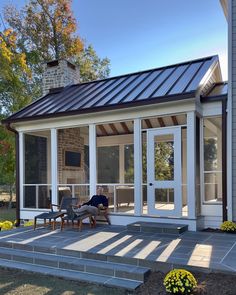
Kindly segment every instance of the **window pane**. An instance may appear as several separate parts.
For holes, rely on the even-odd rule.
[[[97,150],[97,158],[98,170],[97,168],[98,173],[97,178],[98,176],[98,183],[119,183],[119,146],[109,146],[105,147],[98,147]]]
[[[161,210],[173,210],[174,208],[174,189],[170,189],[169,188],[165,189],[155,189],[155,208]]]
[[[125,183],[133,183],[134,181],[134,146],[132,145],[125,145],[125,179]]]
[[[48,139],[45,137],[36,136],[27,134],[25,134],[25,183],[28,184],[38,184],[47,183],[48,173],[48,166],[47,147]]]
[[[170,135],[165,135],[155,136],[154,141],[155,142],[154,147],[154,155],[155,178],[156,180],[161,181],[174,180],[174,143],[173,134],[168,134]]]
[[[222,201],[222,121],[221,117],[212,117],[210,118],[205,118],[204,121],[204,173],[205,197],[205,201],[209,202],[218,201]]]

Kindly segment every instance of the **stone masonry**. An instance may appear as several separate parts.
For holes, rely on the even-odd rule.
[[[86,172],[84,168],[84,139],[80,135],[80,128],[70,128],[68,129],[62,129],[58,131],[58,177],[59,183],[63,184],[74,183],[85,183],[85,174]],[[72,151],[81,153],[81,167],[71,167],[65,166],[65,151]]]
[[[73,64],[65,60],[56,60],[44,64],[43,67],[44,67],[43,72],[42,87],[43,95],[46,95],[49,91],[50,89],[64,87],[68,85],[76,84],[79,83],[80,78],[80,74],[78,66],[76,66]]]

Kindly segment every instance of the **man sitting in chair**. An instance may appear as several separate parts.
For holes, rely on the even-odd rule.
[[[101,193],[103,193],[103,189],[102,187],[98,187],[96,193],[96,195],[92,196],[92,197],[88,202],[84,203],[81,205],[73,206],[73,211],[76,213],[81,213],[86,211],[92,214],[94,218],[93,220],[93,224],[95,227],[96,223],[96,216],[99,215],[100,211],[102,211],[104,216],[109,224],[110,224],[110,220],[109,219],[107,210],[108,208],[108,200],[106,196]]]

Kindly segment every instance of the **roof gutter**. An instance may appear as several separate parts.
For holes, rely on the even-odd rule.
[[[15,181],[16,187],[16,221],[15,225],[17,228],[20,224],[20,199],[19,176],[19,139],[19,135],[18,131],[11,127],[10,123],[6,123],[4,124],[9,131],[14,133],[15,135],[15,148],[16,166],[16,183]]]

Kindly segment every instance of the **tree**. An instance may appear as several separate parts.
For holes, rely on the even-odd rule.
[[[18,110],[30,102],[30,96],[25,82],[31,78],[31,72],[26,63],[26,58],[24,53],[20,53],[17,49],[16,40],[16,34],[12,30],[8,29],[0,33],[0,65],[1,63],[0,72],[0,110],[2,115],[8,115]]]
[[[109,74],[109,60],[106,58],[102,59],[98,57],[94,49],[91,45],[85,46],[81,38],[76,33],[78,27],[71,8],[71,0],[30,0],[28,4],[19,11],[14,6],[6,6],[4,10],[4,17],[6,22],[16,33],[18,37],[17,42],[19,49],[26,54],[27,63],[33,72],[34,81],[33,85],[38,85],[35,88],[36,94],[34,97],[38,95],[41,82],[42,68],[42,63],[46,61],[65,58],[79,65],[81,69],[81,81],[89,81],[97,79],[106,78]]]
[[[30,97],[27,92],[27,88],[25,85],[25,81],[30,79],[31,75],[31,71],[27,66],[25,56],[23,53],[18,52],[16,44],[16,35],[12,30],[8,29],[0,33],[0,65],[1,63],[0,72],[0,110],[1,112],[0,119],[2,119],[13,112],[18,110],[31,101]],[[9,188],[10,200],[9,205],[11,206],[13,195],[13,189],[15,182],[15,178],[14,135],[9,132],[2,126],[0,126],[0,184],[8,184]]]
[[[84,49],[78,57],[76,61],[80,68],[80,75],[81,73],[82,82],[92,81],[93,80],[106,78],[109,74],[110,73],[109,66],[110,60],[107,58],[102,59],[98,57],[92,45],[87,46],[89,47],[84,48]]]
[[[77,24],[71,8],[71,0],[29,0],[27,4],[21,10],[17,10],[14,6],[6,6],[4,9],[4,21],[3,28],[0,28],[0,115],[2,119],[19,110],[41,95],[42,63],[49,60],[65,58],[77,63],[81,66],[81,77],[83,81],[90,79],[105,78],[109,73],[109,60],[99,58],[92,46],[85,47],[82,40],[77,33]],[[14,177],[14,136],[9,134],[5,129],[0,128],[0,139],[5,146],[10,145],[8,155],[0,151],[0,161],[5,169],[8,165],[8,174]],[[2,178],[0,182],[10,182],[9,178]]]
[[[3,126],[0,126],[0,172],[1,170],[0,177],[0,185],[4,185],[7,184],[9,189],[9,193],[10,197],[9,202],[9,209],[11,206],[12,201],[13,199],[13,192],[15,184],[15,162],[14,141],[14,136],[5,130],[4,130]]]

